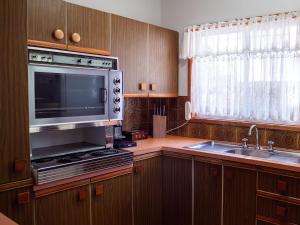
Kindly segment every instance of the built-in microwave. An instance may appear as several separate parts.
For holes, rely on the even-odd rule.
[[[71,123],[78,123],[113,120],[122,120],[123,114],[122,108],[123,100],[122,96],[123,90],[122,74],[117,67],[117,58],[61,51],[36,48],[29,48],[28,82],[29,86],[29,116],[30,126],[44,126]]]

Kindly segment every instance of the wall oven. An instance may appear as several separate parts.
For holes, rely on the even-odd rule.
[[[99,121],[118,120],[122,120],[123,110],[123,88],[122,73],[118,69],[118,59],[113,57],[106,57],[95,55],[70,52],[30,47],[29,51],[28,83],[29,81],[29,116],[30,126],[44,126],[73,123],[81,123]]]

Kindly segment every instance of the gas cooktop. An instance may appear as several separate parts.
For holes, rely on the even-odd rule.
[[[48,157],[37,159],[32,161],[32,166],[36,184],[42,184],[72,177],[89,173],[118,167],[133,164],[133,153],[125,150],[111,149],[99,149],[90,151],[74,153],[64,155],[55,157]]]

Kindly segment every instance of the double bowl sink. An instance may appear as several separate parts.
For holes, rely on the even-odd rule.
[[[240,146],[241,145],[233,144],[229,144],[220,142],[208,141],[210,142],[206,142],[189,146],[187,146],[187,148],[195,150],[208,151],[214,152],[225,153],[234,155],[238,155],[248,157],[258,158],[271,160],[279,162],[290,163],[300,163],[300,154],[292,153],[285,152],[276,150],[272,151],[264,150],[257,150],[254,148],[250,148],[252,147],[245,149]]]

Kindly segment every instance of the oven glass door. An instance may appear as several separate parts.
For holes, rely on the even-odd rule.
[[[38,65],[31,65],[29,66],[30,120],[30,125],[40,125],[75,122],[85,122],[101,120],[108,120],[108,70],[62,67],[44,66]]]

